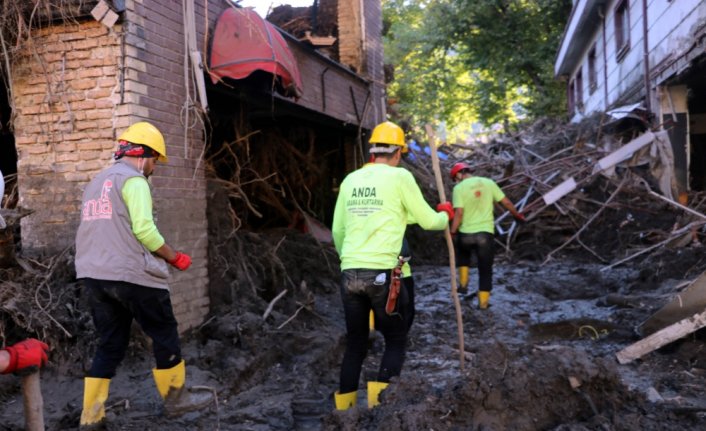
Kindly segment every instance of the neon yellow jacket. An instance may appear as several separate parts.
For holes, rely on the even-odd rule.
[[[405,169],[377,163],[366,165],[348,175],[341,184],[333,219],[332,233],[335,246],[341,259],[341,269],[390,269],[396,266],[408,220],[413,219],[425,230],[442,230],[448,225],[447,213],[438,213],[427,204],[411,173]]]
[[[494,203],[503,199],[505,195],[496,183],[491,179],[483,177],[470,177],[465,179],[455,186],[453,190],[453,208],[463,208],[463,218],[458,230],[463,233],[474,233],[483,232],[494,233]]]
[[[124,184],[122,190],[122,196],[130,216],[132,230],[136,238],[149,250],[153,252],[161,247],[166,242],[158,230],[154,222],[153,216],[151,192],[146,178],[139,176],[128,179]]]

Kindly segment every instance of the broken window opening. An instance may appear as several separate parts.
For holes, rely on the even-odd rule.
[[[626,0],[621,0],[616,7],[614,16],[615,24],[616,57],[616,61],[621,61],[629,50],[630,38],[629,2]]]

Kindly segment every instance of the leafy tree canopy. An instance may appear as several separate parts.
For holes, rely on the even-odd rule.
[[[478,122],[487,126],[499,123],[510,124],[525,116],[529,118],[564,114],[564,87],[553,79],[553,63],[563,29],[567,21],[572,5],[571,0],[383,0],[385,53],[386,63],[394,66],[394,79],[388,88],[394,116],[417,125],[425,123],[437,124],[444,122],[449,130],[458,132],[470,129],[471,124]]]

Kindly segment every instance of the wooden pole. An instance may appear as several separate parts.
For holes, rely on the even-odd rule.
[[[26,431],[45,431],[43,412],[43,399],[40,384],[40,372],[37,371],[22,377],[23,400],[25,419],[25,427]]]
[[[456,270],[455,251],[450,231],[450,227],[448,225],[445,230],[445,236],[448,249],[451,280],[451,292],[455,307],[457,324],[457,329],[459,342],[460,364],[461,371],[464,369],[464,357],[465,359],[463,324],[460,300],[459,299],[457,289]],[[429,144],[431,152],[432,166],[439,195],[440,202],[445,202],[447,201],[437,153],[435,136],[431,126],[427,124],[425,127],[429,140]]]

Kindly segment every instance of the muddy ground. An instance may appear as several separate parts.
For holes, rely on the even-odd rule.
[[[448,267],[413,265],[416,288],[417,315],[411,331],[407,359],[401,376],[381,395],[381,405],[371,411],[365,406],[365,381],[374,379],[383,344],[379,334],[371,337],[369,355],[364,365],[358,407],[344,412],[333,411],[332,393],[336,390],[344,343],[344,324],[335,273],[322,262],[319,273],[303,264],[292,278],[306,283],[274,285],[267,291],[223,285],[217,291],[212,315],[203,325],[182,337],[188,384],[213,388],[217,395],[217,405],[176,419],[163,418],[151,375],[152,361],[148,342],[136,327],[130,352],[111,384],[107,417],[109,430],[423,430],[657,430],[702,429],[706,375],[705,343],[696,334],[628,365],[618,365],[614,353],[640,338],[635,328],[670,298],[685,279],[693,279],[705,268],[703,247],[672,249],[604,271],[605,266],[567,257],[542,266],[537,262],[497,256],[491,309],[476,310],[473,296],[462,298],[466,367],[460,369],[456,320]],[[77,429],[82,399],[82,379],[92,353],[89,343],[77,342],[67,348],[77,350],[75,358],[60,353],[42,373],[45,421],[49,430]],[[19,377],[0,375],[0,430],[23,430],[22,398]],[[274,304],[272,312],[263,320],[269,301],[286,286],[289,292]],[[86,321],[79,339],[91,339],[92,326]],[[300,259],[329,259],[322,256],[300,255]],[[298,237],[289,247],[306,242]],[[572,390],[570,379],[581,384]]]

